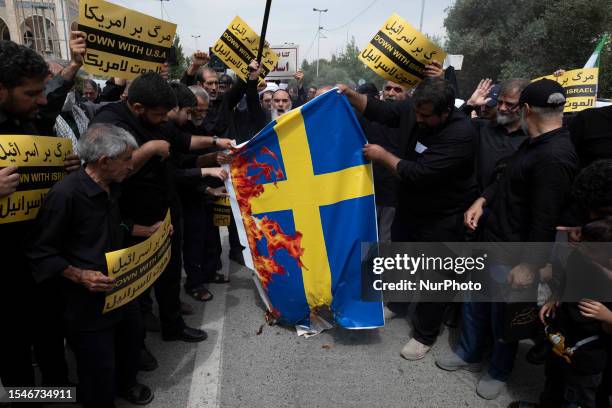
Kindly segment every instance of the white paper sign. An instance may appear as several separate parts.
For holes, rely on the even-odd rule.
[[[292,79],[297,71],[299,66],[299,45],[284,45],[280,46],[274,46],[270,49],[278,55],[278,62],[272,71],[268,74],[267,79]]]

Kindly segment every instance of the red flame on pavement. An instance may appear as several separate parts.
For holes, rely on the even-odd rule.
[[[301,246],[302,233],[297,231],[292,235],[286,234],[277,222],[265,216],[260,220],[252,215],[251,200],[261,195],[264,191],[265,185],[255,183],[262,176],[268,181],[272,180],[272,173],[279,179],[285,177],[279,165],[277,170],[271,164],[258,162],[254,157],[249,161],[244,155],[236,154],[231,164],[231,174],[237,199],[242,215],[254,266],[258,274],[263,287],[267,289],[273,274],[284,274],[286,269],[273,258],[274,254],[281,249],[285,249],[291,257],[295,259],[300,267],[304,266],[300,258],[305,251]],[[268,257],[258,252],[257,244],[262,238],[266,238]],[[278,158],[274,152],[264,146],[259,153],[272,157],[278,164]],[[251,175],[247,175],[248,171],[254,169],[259,170]]]

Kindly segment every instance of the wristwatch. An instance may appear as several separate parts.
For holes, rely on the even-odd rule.
[[[213,146],[217,146],[217,140],[220,138],[217,136],[213,136]]]

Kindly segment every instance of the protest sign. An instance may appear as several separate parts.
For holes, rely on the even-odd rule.
[[[250,73],[248,67],[252,60],[256,59],[259,46],[260,38],[240,17],[236,16],[215,44],[212,51],[216,55],[230,68],[234,71],[239,78],[246,82]],[[263,50],[261,65],[262,69],[260,75],[262,81],[270,72],[274,67],[278,59],[277,55],[266,45]]]
[[[229,197],[221,197],[214,201],[213,206],[213,224],[218,227],[230,225],[231,219],[231,213],[230,202]]]
[[[559,76],[550,75],[534,79],[534,81],[546,78],[556,81],[561,84],[565,91],[567,100],[564,110],[565,113],[576,112],[595,107],[597,95],[598,79],[599,68],[584,68],[568,71]]]
[[[15,166],[19,167],[19,177],[20,181],[16,192],[0,200],[0,224],[10,223],[34,219],[37,215],[44,198],[50,188],[65,176],[64,161],[67,156],[72,154],[73,149],[71,141],[65,138],[18,135],[0,135],[0,168]]]
[[[116,279],[114,289],[106,294],[103,314],[108,312],[124,305],[135,299],[152,285],[166,268],[171,256],[171,222],[169,209],[163,222],[154,234],[145,241],[131,247],[111,252],[106,254],[108,276]]]
[[[84,69],[91,74],[119,77],[130,80],[143,73],[150,71],[161,72],[163,63],[167,60],[170,47],[172,46],[177,25],[101,0],[87,0],[79,2],[79,23],[78,28],[86,34],[87,46],[87,52],[84,58]]]
[[[271,80],[280,79],[292,79],[297,71],[299,66],[299,47],[296,45],[282,45],[280,46],[273,46],[272,51],[278,56],[278,60],[272,71],[268,75],[267,79]]]
[[[442,63],[446,57],[446,52],[434,44],[430,40],[397,14],[394,13],[385,23],[371,41],[359,55],[359,59],[367,66],[384,79],[395,82],[408,88],[412,88],[423,79],[425,66],[431,64],[434,60]]]

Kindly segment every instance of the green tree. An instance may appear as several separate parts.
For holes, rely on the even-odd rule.
[[[334,85],[338,83],[345,83],[353,86],[357,84],[362,80],[366,82],[372,82],[380,89],[385,81],[357,59],[360,52],[353,37],[346,45],[344,50],[338,55],[333,54],[330,60],[324,59],[319,59],[319,77],[316,76],[316,61],[309,63],[304,59],[301,69],[305,72],[305,82],[306,86],[313,86]]]
[[[177,65],[169,67],[169,80],[180,80],[183,74],[186,69],[188,64],[188,60],[183,52],[183,48],[180,42],[180,38],[178,34],[175,37],[173,45],[176,49],[176,53]]]
[[[608,0],[518,0],[510,2],[499,0],[457,0],[449,10],[445,22],[447,33],[447,49],[448,53],[465,55],[463,67],[458,76],[463,97],[467,97],[481,78],[490,77],[497,81],[513,77],[532,78],[549,74],[560,68],[568,70],[583,67],[602,34],[609,30],[612,17],[612,2]],[[611,73],[610,57],[604,55],[602,62],[600,96],[610,95]]]

